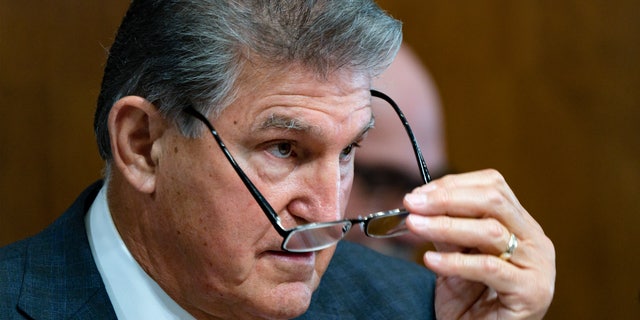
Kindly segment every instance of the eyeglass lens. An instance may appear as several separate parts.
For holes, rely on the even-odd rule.
[[[345,234],[349,231],[352,225],[350,221],[339,221],[335,222],[312,224],[305,225],[292,229],[289,234],[283,241],[282,248],[290,252],[305,252],[321,250],[333,245],[343,238]]]
[[[408,232],[405,222],[409,212],[403,209],[395,209],[395,210],[383,212],[378,215],[372,215],[365,223],[364,231],[367,236],[378,238],[384,238],[397,236]]]

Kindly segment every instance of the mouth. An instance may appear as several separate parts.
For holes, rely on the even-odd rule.
[[[298,281],[306,282],[311,278],[316,267],[316,252],[304,253],[292,253],[279,250],[273,250],[271,251],[267,251],[264,256],[269,265],[271,265],[287,282]]]
[[[262,256],[276,265],[283,269],[287,269],[289,271],[297,270],[299,271],[313,269],[316,263],[316,252],[299,253],[295,253],[287,252],[280,250],[270,250],[263,252]]]
[[[307,283],[316,277],[317,277],[317,268],[323,268],[323,266],[318,264],[324,260],[317,260],[318,252],[294,253],[287,252],[280,250],[269,250],[262,252],[260,259],[265,267],[267,266],[279,281],[288,283],[295,282],[302,282]]]
[[[315,252],[297,253],[287,252],[280,250],[270,250],[266,252],[266,254],[280,259],[292,260],[292,262],[295,261],[304,261],[315,260]]]

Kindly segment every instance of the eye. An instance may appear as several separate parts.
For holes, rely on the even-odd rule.
[[[293,145],[289,142],[281,142],[276,144],[275,144],[268,148],[267,151],[273,155],[278,158],[288,158],[294,156],[295,156],[295,152],[293,150]]]
[[[343,161],[350,161],[354,153],[356,148],[360,147],[360,144],[358,143],[353,143],[343,149],[340,155],[340,160]]]

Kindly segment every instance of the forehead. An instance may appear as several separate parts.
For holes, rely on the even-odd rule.
[[[237,118],[243,115],[247,120],[251,130],[258,130],[272,127],[286,129],[323,131],[326,125],[347,125],[364,122],[368,123],[371,119],[369,87],[371,80],[368,76],[344,70],[338,70],[324,77],[319,76],[300,66],[294,65],[280,69],[269,68],[264,70],[253,69],[245,73],[238,83],[236,99],[228,108],[229,114],[235,114]]]

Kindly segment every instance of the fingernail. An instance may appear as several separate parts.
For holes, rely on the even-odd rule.
[[[427,217],[413,214],[410,214],[407,218],[408,221],[414,226],[418,228],[422,228],[426,226],[430,221],[431,220]]]
[[[405,201],[412,206],[423,206],[427,201],[426,195],[422,194],[409,193],[411,194],[405,194]]]
[[[438,264],[440,263],[442,259],[442,255],[440,253],[433,251],[429,251],[425,254],[428,262],[432,264]]]

